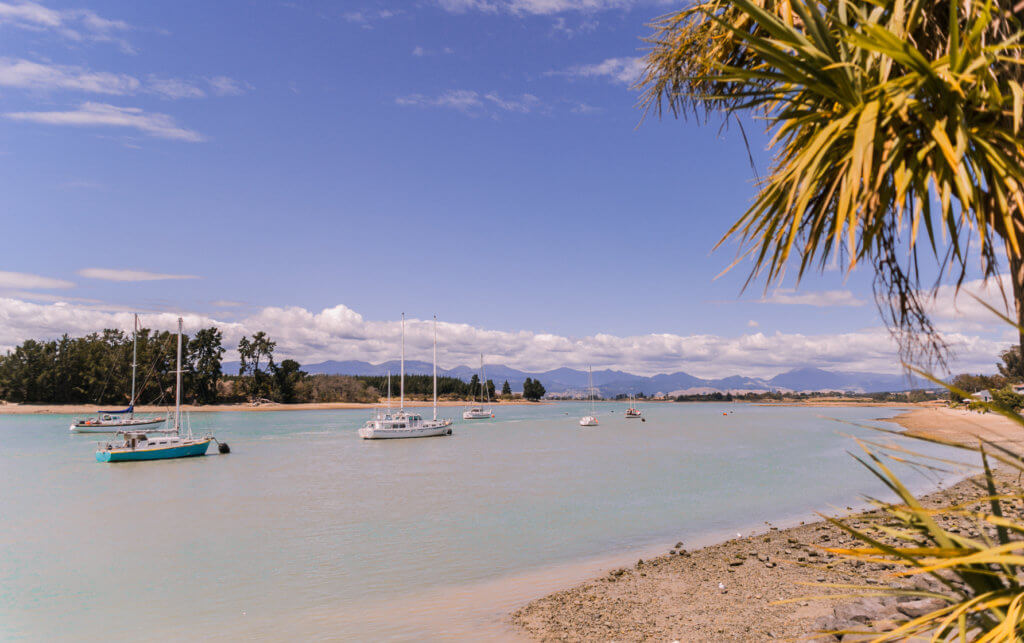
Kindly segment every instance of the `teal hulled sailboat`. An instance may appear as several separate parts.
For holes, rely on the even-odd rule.
[[[193,438],[190,425],[186,436],[181,436],[181,387],[182,319],[178,318],[178,333],[175,408],[174,429],[169,431],[144,432],[140,430],[120,431],[119,435],[123,436],[123,443],[117,446],[111,443],[101,444],[95,455],[98,462],[117,462],[154,460],[201,456],[205,455],[211,442],[218,441],[210,434],[200,438]],[[219,453],[229,453],[230,449],[226,443],[218,442]],[[154,433],[153,438],[147,433]]]

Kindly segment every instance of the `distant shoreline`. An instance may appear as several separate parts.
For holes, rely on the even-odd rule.
[[[254,406],[247,403],[208,405],[182,405],[182,410],[188,412],[264,412],[361,409],[371,409],[386,405],[386,400],[372,403],[307,403],[285,404],[273,403]],[[68,404],[28,404],[0,403],[0,415],[62,414],[67,415],[95,415],[100,407],[96,405]],[[173,406],[156,406],[147,405],[134,407],[137,414],[165,413],[173,410]],[[505,406],[545,405],[549,402],[534,402],[523,400],[492,402],[484,406]],[[447,400],[438,402],[438,407],[462,407],[475,404],[471,401],[456,401]],[[408,400],[404,403],[407,408],[428,408],[432,406],[432,401]],[[398,400],[392,400],[392,406],[397,408]],[[111,408],[117,405],[112,405],[104,408]]]

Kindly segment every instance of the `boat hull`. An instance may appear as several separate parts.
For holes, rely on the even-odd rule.
[[[482,419],[490,419],[494,417],[492,413],[479,413],[463,412],[463,419],[467,420]]]
[[[452,435],[452,429],[450,423],[444,425],[433,427],[424,427],[400,429],[378,429],[371,427],[364,427],[359,430],[359,436],[363,439],[371,440],[374,439],[402,439],[430,437]]]
[[[212,440],[204,439],[191,443],[162,448],[122,449],[101,450],[96,452],[96,461],[101,462],[117,462],[140,461],[170,459],[201,456],[205,455]]]
[[[70,427],[70,432],[83,433],[115,433],[125,428],[129,428],[159,424],[166,422],[166,418],[160,418],[127,420],[119,422],[110,422],[106,423],[98,422],[89,423],[79,422],[73,423]]]
[[[581,418],[579,422],[580,426],[597,426],[598,422],[597,418],[593,416],[586,416]]]

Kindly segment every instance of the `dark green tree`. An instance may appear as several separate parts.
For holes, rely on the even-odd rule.
[[[194,398],[200,404],[210,404],[216,402],[217,392],[217,381],[222,376],[221,363],[225,350],[222,345],[222,332],[215,327],[198,330],[195,336],[189,343],[190,364],[192,373],[192,390]]]
[[[539,400],[546,394],[546,389],[539,380],[528,378],[524,381],[523,397],[528,400],[535,401]]]
[[[1000,355],[1001,363],[997,364],[998,370],[1003,377],[1017,382],[1024,381],[1024,360],[1021,359],[1021,350],[1019,346],[1013,346],[1003,351]]]
[[[505,380],[502,389],[502,395],[504,396],[508,395],[512,395],[512,391],[509,383],[508,380]]]
[[[493,380],[489,379],[486,382],[486,388],[489,399],[495,399],[496,397],[495,392],[496,388]]]
[[[271,341],[264,331],[260,331],[253,334],[252,339],[243,336],[239,343],[238,350],[240,357],[239,375],[250,377],[249,386],[249,394],[252,399],[267,398],[270,394],[270,383],[268,374],[261,369],[261,362],[270,365],[273,361],[273,352],[276,347],[276,342]]]
[[[299,385],[307,374],[300,370],[300,365],[297,361],[290,359],[284,359],[280,365],[276,365],[271,362],[271,369],[273,374],[275,394],[278,400],[283,403],[292,403],[296,401],[296,393]]]

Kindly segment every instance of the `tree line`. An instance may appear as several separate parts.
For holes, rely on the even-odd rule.
[[[66,334],[57,340],[28,340],[0,357],[0,400],[19,403],[94,404],[103,406],[152,405],[173,405],[177,333],[142,328],[136,333],[138,366],[135,400],[131,396],[133,335],[113,329],[73,338]],[[182,334],[182,398],[185,403],[206,404],[270,401],[284,403],[307,402],[374,402],[387,392],[387,376],[311,375],[301,370],[301,365],[293,359],[275,360],[276,343],[263,330],[241,338],[237,348],[240,360],[238,374],[223,373],[223,334],[217,327],[200,329],[193,335]],[[470,382],[447,376],[438,378],[439,396],[448,399],[479,399],[481,388],[479,377],[474,374]],[[432,394],[432,377],[427,375],[406,375],[405,388],[407,396],[426,398]],[[523,397],[538,399],[545,394],[541,382],[528,378]],[[493,380],[485,381],[486,395],[497,400]],[[507,380],[502,387],[502,397],[514,397]],[[399,395],[397,377],[392,389],[395,396]]]

